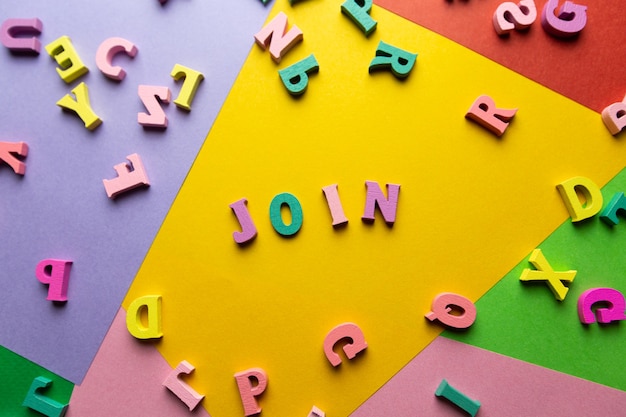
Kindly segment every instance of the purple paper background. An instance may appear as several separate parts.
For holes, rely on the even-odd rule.
[[[2,162],[0,168],[0,344],[77,384],[81,382],[147,251],[254,42],[252,37],[262,26],[272,5],[265,6],[258,0],[215,1],[203,0],[170,0],[162,6],[158,0],[113,0],[88,2],[73,0],[61,2],[3,0],[0,4],[0,20],[38,17],[43,23],[40,56],[15,55],[0,45],[0,79],[2,111],[0,141],[29,143],[26,176],[20,177]],[[170,123],[164,131],[146,130],[137,123],[137,112],[146,111],[136,92],[139,84],[169,86],[174,101],[182,85],[169,76],[176,63],[201,71],[204,75],[189,113],[171,103],[164,107]],[[38,261],[50,258],[73,260],[67,304],[58,306],[46,300],[47,287],[36,280],[34,271]],[[132,191],[109,201],[101,180],[115,178],[114,165],[124,162],[130,153],[140,154],[152,186]],[[101,42],[112,36],[126,38],[139,48],[134,60],[121,53],[112,62],[125,68],[127,76],[121,83],[107,79],[95,66],[95,54]],[[57,62],[46,53],[44,46],[63,35],[67,35],[90,72],[68,85],[56,74]],[[91,104],[104,123],[93,131],[88,131],[76,114],[62,111],[55,103],[82,81],[88,85]]]

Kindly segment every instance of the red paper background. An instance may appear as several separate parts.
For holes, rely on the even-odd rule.
[[[501,0],[425,0],[413,1],[375,0],[376,4],[384,8],[453,40],[529,78],[598,112],[614,102],[622,101],[626,92],[626,29],[616,15],[623,13],[624,3],[617,0],[603,0],[586,3],[578,3],[587,5],[587,24],[580,34],[573,39],[563,40],[548,35],[541,26],[541,12],[547,1],[535,2],[537,9],[537,19],[526,32],[514,31],[506,37],[499,37],[493,28],[492,17]]]

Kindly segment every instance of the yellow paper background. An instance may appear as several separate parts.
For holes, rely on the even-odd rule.
[[[367,39],[340,10],[340,2],[306,1],[290,6],[286,0],[278,0],[269,18],[282,11],[304,31],[304,41],[289,52],[278,66],[251,38],[251,52],[239,77],[146,258],[122,306],[147,293],[163,296],[163,338],[156,345],[172,366],[185,359],[197,368],[189,383],[206,397],[203,404],[213,417],[244,415],[233,374],[252,367],[262,367],[269,375],[269,386],[259,401],[265,416],[306,416],[314,404],[331,416],[346,416],[380,387],[439,333],[440,327],[424,318],[436,293],[448,291],[476,300],[568,217],[554,185],[572,176],[583,174],[602,186],[623,167],[623,144],[606,132],[599,115],[440,36],[374,6],[371,14],[379,28]],[[324,337],[333,327],[348,320],[360,326],[370,347],[365,353],[333,370],[321,350]],[[362,223],[366,180],[401,184],[397,220],[392,228],[386,226],[379,212],[373,225]],[[463,116],[473,102],[481,94],[489,94],[500,108],[520,108],[507,132],[500,139]],[[273,196],[286,191],[297,196],[304,210],[304,227],[294,238],[282,238],[271,228],[268,212]],[[380,40],[419,55],[409,78],[401,82],[389,72],[367,73]],[[311,76],[307,92],[298,100],[288,95],[276,72],[313,53],[320,65],[320,72]],[[228,205],[244,197],[260,234],[252,244],[242,248],[233,241],[232,233],[240,228]],[[321,188],[337,182],[344,209],[350,221],[346,228],[334,229]]]

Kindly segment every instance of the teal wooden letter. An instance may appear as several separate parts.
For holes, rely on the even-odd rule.
[[[295,95],[302,95],[307,88],[309,79],[308,74],[319,71],[319,65],[313,54],[312,54],[302,60],[284,69],[278,71],[281,79],[290,94]]]
[[[43,376],[40,376],[35,378],[22,404],[23,406],[28,407],[40,413],[49,417],[63,417],[65,414],[68,406],[66,403],[65,405],[44,396],[40,396],[37,392],[40,388],[47,388],[53,381]]]
[[[600,213],[600,219],[610,226],[614,226],[619,223],[618,212],[621,212],[622,214],[626,214],[626,198],[623,192],[619,192],[614,195],[612,199],[608,204],[606,208]]]
[[[368,36],[376,29],[377,22],[371,18],[369,14],[371,10],[373,1],[371,0],[346,0],[341,6],[341,11],[346,15]]]
[[[418,54],[414,54],[380,41],[376,51],[376,56],[371,62],[369,68],[370,73],[375,70],[388,69],[390,68],[393,74],[398,78],[403,78],[407,77],[414,66]]]
[[[470,398],[453,387],[444,379],[443,379],[435,393],[436,396],[445,398],[466,412],[473,417],[476,415],[481,405],[479,401]]]
[[[282,193],[275,196],[270,205],[270,221],[275,230],[282,236],[291,236],[296,234],[301,228],[303,221],[303,213],[301,205],[296,197],[289,193]],[[291,224],[287,225],[284,223],[281,214],[281,207],[285,204],[289,207],[291,214]]]

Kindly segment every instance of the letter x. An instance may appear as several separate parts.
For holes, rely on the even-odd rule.
[[[545,280],[555,296],[560,301],[564,300],[569,289],[561,282],[572,282],[574,279],[577,271],[573,270],[558,272],[554,271],[542,253],[541,249],[535,249],[530,256],[529,261],[535,268],[537,270],[525,269],[520,277],[520,281],[541,281]]]

